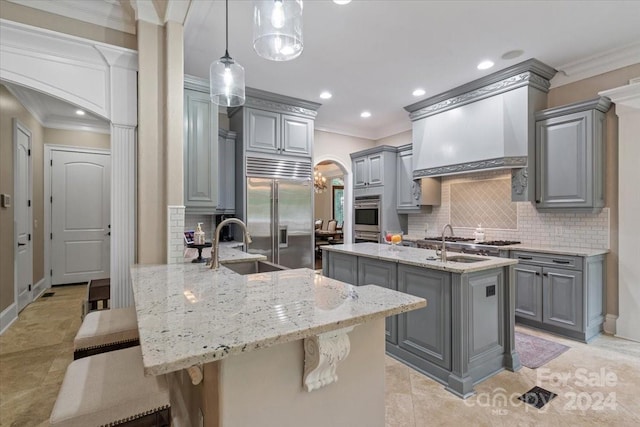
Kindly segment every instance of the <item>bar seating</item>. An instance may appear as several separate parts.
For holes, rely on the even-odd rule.
[[[140,346],[134,346],[126,349],[90,356],[72,362],[68,367],[49,420],[49,425],[59,427],[114,426],[147,426],[162,427],[171,425],[170,399],[168,382],[164,376],[151,376],[145,377]]]
[[[84,357],[97,354],[139,345],[139,337],[138,332],[137,319],[134,307],[103,310],[92,312],[86,315],[80,328],[74,340],[74,360]]]
[[[87,297],[83,307],[83,318],[89,313],[99,309],[98,304],[101,301],[101,309],[105,309],[109,308],[110,292],[110,278],[103,279],[94,279],[89,281],[87,288]]]

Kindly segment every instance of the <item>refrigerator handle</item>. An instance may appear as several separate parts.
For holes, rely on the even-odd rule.
[[[288,226],[279,226],[278,235],[278,240],[279,242],[278,247],[281,248],[287,248],[288,246]]]
[[[279,264],[280,260],[279,259],[279,223],[278,200],[278,195],[279,191],[278,184],[277,180],[274,180],[272,187],[272,209],[273,227],[272,231],[273,235],[272,244],[272,259],[275,264]]]

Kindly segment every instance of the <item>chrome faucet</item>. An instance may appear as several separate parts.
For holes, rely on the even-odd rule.
[[[222,221],[216,228],[214,234],[214,245],[211,256],[211,260],[210,269],[219,269],[219,238],[222,227],[230,223],[235,223],[241,226],[243,230],[244,234],[244,243],[247,248],[252,241],[249,233],[247,229],[246,224],[239,219],[235,218],[229,218]]]
[[[443,228],[442,233],[442,246],[441,250],[436,250],[436,255],[440,255],[440,259],[443,263],[447,261],[446,251],[445,236],[445,232],[448,227],[451,232],[451,237],[453,237],[454,233],[452,228],[450,224],[446,224]]]

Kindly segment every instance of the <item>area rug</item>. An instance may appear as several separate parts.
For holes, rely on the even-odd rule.
[[[522,365],[531,369],[535,369],[544,365],[569,349],[570,347],[551,341],[541,338],[522,333],[515,331],[515,346],[520,358],[520,361]]]

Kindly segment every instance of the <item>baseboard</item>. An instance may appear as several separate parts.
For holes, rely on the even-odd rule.
[[[18,317],[17,305],[14,302],[4,310],[0,314],[0,335],[4,333],[12,323],[16,321]]]
[[[604,331],[609,334],[615,335],[617,332],[617,323],[618,315],[606,314],[605,319],[603,326]]]
[[[32,289],[33,293],[33,301],[34,301],[42,295],[48,288],[45,278],[44,277],[34,285]]]

